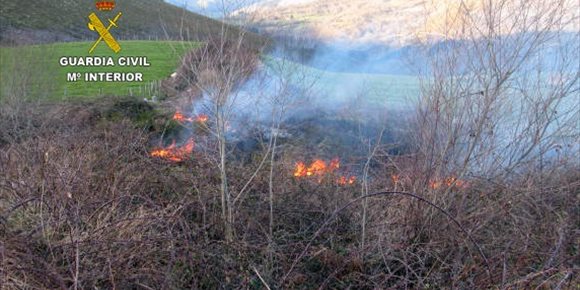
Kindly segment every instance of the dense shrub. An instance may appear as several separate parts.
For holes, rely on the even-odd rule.
[[[336,176],[328,175],[321,180],[295,179],[291,174],[299,147],[279,154],[273,180],[275,193],[273,237],[268,234],[268,168],[263,168],[235,204],[234,242],[225,244],[219,197],[219,174],[207,151],[194,151],[191,158],[179,163],[168,162],[147,156],[156,132],[149,133],[133,120],[131,110],[112,119],[106,117],[104,105],[95,106],[50,105],[18,120],[39,125],[2,127],[3,134],[20,138],[6,138],[0,149],[0,185],[2,284],[5,289],[88,288],[110,289],[167,288],[260,288],[266,283],[279,288],[482,288],[497,287],[519,289],[540,286],[571,287],[577,282],[579,173],[577,168],[544,176],[538,173],[520,176],[511,180],[469,180],[469,185],[432,188],[425,177],[412,170],[413,158],[403,157],[373,163],[367,179],[350,186],[337,186]],[[230,162],[229,172],[231,192],[238,193],[260,161],[259,157]],[[436,204],[440,209],[406,195],[380,195],[339,209],[361,195],[361,185],[371,192],[394,189],[408,191]],[[367,217],[365,242],[361,241],[361,215],[364,204]],[[449,214],[470,235],[471,239],[442,210]],[[119,103],[113,102],[110,108],[119,112]]]

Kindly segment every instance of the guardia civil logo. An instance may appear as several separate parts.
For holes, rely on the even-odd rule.
[[[106,44],[110,49],[116,53],[118,53],[121,51],[121,47],[115,38],[111,33],[111,30],[118,27],[117,23],[122,15],[121,11],[112,19],[108,18],[108,26],[105,26],[99,17],[94,12],[88,15],[89,22],[88,27],[89,29],[97,33],[99,37],[93,44],[89,50],[90,55],[98,45],[102,42]],[[95,4],[96,9],[100,11],[107,12],[113,11],[116,5],[114,0],[110,0],[106,1],[102,0],[97,0]]]
[[[95,32],[95,36],[96,40],[92,43],[88,51],[88,55],[82,56],[64,56],[60,57],[59,62],[60,66],[71,68],[66,74],[66,78],[67,82],[83,82],[87,83],[98,82],[144,82],[144,77],[143,72],[138,68],[145,68],[151,66],[146,56],[133,56],[120,54],[121,46],[118,39],[122,40],[122,35],[114,37],[114,29],[118,27],[118,22],[123,14],[119,12],[115,14],[111,13],[115,8],[116,4],[115,0],[96,0],[95,6],[98,11],[92,12],[88,15],[88,29]],[[100,45],[105,46],[117,55],[111,56],[109,51],[104,52],[100,50],[94,54],[96,48]],[[130,67],[135,68],[135,71],[118,71],[118,67]]]

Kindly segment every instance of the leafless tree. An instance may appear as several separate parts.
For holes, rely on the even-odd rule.
[[[578,30],[569,30],[578,20],[578,5],[565,0],[517,1],[500,0],[463,3],[454,15],[448,15],[445,39],[429,44],[430,50],[426,56],[429,62],[427,71],[422,77],[422,91],[418,106],[416,123],[417,133],[415,143],[424,159],[421,170],[428,175],[447,175],[451,173],[461,176],[468,175],[490,178],[503,178],[530,165],[540,169],[542,160],[554,161],[553,154],[563,154],[559,147],[574,147],[579,135],[577,120],[580,110],[577,98],[579,92],[578,49]]]
[[[192,89],[192,104],[210,116],[204,128],[217,142],[217,165],[219,169],[221,182],[220,193],[222,216],[227,241],[232,241],[234,237],[232,225],[235,219],[235,207],[240,204],[255,178],[265,165],[269,163],[270,169],[270,186],[268,195],[270,211],[269,233],[271,237],[274,220],[274,189],[273,178],[276,160],[276,151],[281,125],[289,109],[304,99],[311,84],[301,68],[284,58],[267,58],[262,55],[261,47],[247,39],[248,26],[252,21],[251,13],[244,13],[244,17],[239,17],[231,7],[243,7],[238,3],[229,3],[221,8],[224,22],[221,33],[203,41],[200,48],[195,48],[184,58],[181,70],[178,74]],[[233,152],[229,148],[232,136],[252,126],[240,122],[255,122],[256,127],[265,126],[267,135],[264,153],[257,167],[249,171],[247,178],[238,190],[231,191],[228,180],[228,159]]]

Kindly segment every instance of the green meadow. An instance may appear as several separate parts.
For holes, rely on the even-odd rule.
[[[146,56],[150,67],[121,67],[117,66],[85,67],[61,66],[58,61],[62,57],[72,57],[89,56],[88,51],[93,42],[82,42],[60,43],[14,47],[0,47],[0,97],[9,94],[19,94],[26,97],[39,98],[50,100],[63,100],[86,99],[102,96],[111,95],[121,96],[126,95],[149,97],[158,94],[158,86],[160,81],[170,76],[179,64],[180,59],[185,53],[199,44],[191,42],[165,41],[119,41],[122,50],[117,54],[110,50],[103,41],[90,56],[101,57],[111,56],[116,61],[119,56]],[[143,74],[143,82],[67,82],[67,76],[68,72],[75,73],[100,72],[138,72]]]
[[[143,97],[160,96],[159,89],[160,81],[169,77],[178,66],[181,58],[186,52],[198,46],[196,42],[162,41],[119,41],[122,49],[117,55],[102,42],[90,56],[99,57],[112,57],[116,61],[119,57],[136,56],[146,56],[150,67],[136,67],[104,66],[98,67],[62,66],[58,63],[61,57],[86,57],[93,42],[76,42],[14,47],[0,47],[0,98],[9,94],[36,99],[42,99],[52,101],[65,101],[84,100],[113,95],[118,96],[134,96]],[[306,76],[302,81],[313,86],[314,91],[328,102],[341,102],[361,98],[367,103],[387,104],[397,107],[406,103],[418,94],[418,80],[411,76],[338,72],[330,72],[291,62],[284,62],[280,59],[265,56],[264,60],[270,68],[277,72],[281,67],[297,75],[297,77]],[[84,74],[90,72],[138,72],[143,74],[143,82],[86,82],[82,80],[75,82],[67,82],[67,73],[79,73]]]
[[[403,109],[416,101],[420,92],[420,81],[418,77],[410,75],[400,75],[371,73],[333,72],[274,57],[265,56],[264,60],[272,73],[281,76],[290,76],[294,83],[304,87],[322,104],[345,104],[349,105],[353,103],[364,106],[377,106]]]

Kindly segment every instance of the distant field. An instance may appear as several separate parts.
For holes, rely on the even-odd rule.
[[[316,68],[294,62],[283,61],[275,57],[268,57],[267,62],[273,71],[277,71],[284,67],[285,69],[293,72],[298,83],[302,82],[304,84],[311,87],[310,91],[318,104],[325,105],[350,105],[354,104],[364,106],[384,106],[392,108],[403,108],[409,105],[418,98],[420,87],[419,79],[415,76],[407,75],[368,73],[334,72]]]
[[[2,64],[0,68],[2,96],[11,90],[26,89],[28,94],[53,100],[88,98],[105,95],[134,95],[147,97],[156,94],[155,83],[169,76],[176,68],[182,55],[198,44],[190,42],[162,41],[120,41],[122,50],[117,56],[102,42],[91,56],[115,56],[115,60],[118,56],[147,56],[151,67],[61,67],[58,60],[63,56],[87,56],[91,42],[60,43],[9,48],[0,46],[0,60]],[[142,83],[116,82],[101,82],[97,83],[75,82],[66,82],[67,72],[142,72],[144,80]]]
[[[321,97],[328,101],[334,101],[351,102],[359,99],[358,102],[370,105],[374,104],[400,108],[407,106],[413,101],[417,99],[419,91],[419,82],[417,77],[405,75],[377,74],[329,72],[311,69],[320,74],[318,82],[315,87],[320,89],[323,93]]]
[[[115,58],[122,56],[147,56],[151,66],[143,68],[125,67],[61,67],[58,60],[62,56],[87,56],[91,42],[60,43],[9,48],[0,46],[1,76],[0,81],[1,87],[0,96],[15,90],[25,90],[28,97],[52,100],[67,100],[88,99],[108,95],[129,95],[148,97],[158,94],[156,83],[168,77],[176,68],[181,57],[187,51],[199,45],[191,42],[151,41],[121,41],[122,50]],[[305,84],[312,84],[315,97],[320,104],[332,103],[336,104],[347,103],[378,104],[397,107],[404,106],[418,94],[418,81],[415,77],[402,75],[349,73],[330,72],[294,63],[287,63],[286,68],[295,71],[297,79],[306,74]],[[142,72],[144,76],[144,83],[114,82],[84,83],[84,81],[76,82],[66,82],[67,72]],[[99,44],[92,56],[114,56],[116,55],[103,44]],[[274,57],[267,57],[267,61],[273,69],[279,66],[280,60]]]

